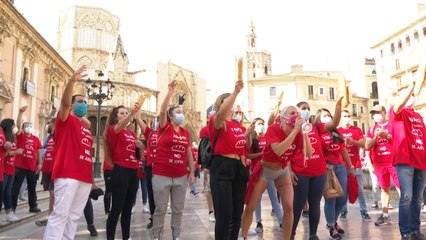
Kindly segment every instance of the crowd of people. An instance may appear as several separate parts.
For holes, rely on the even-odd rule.
[[[143,102],[138,101],[132,106],[117,106],[110,110],[101,140],[104,153],[103,169],[105,192],[93,184],[92,147],[93,142],[87,112],[87,104],[85,95],[73,95],[75,82],[85,77],[86,66],[82,66],[74,73],[65,86],[59,111],[49,122],[46,129],[48,133],[43,145],[37,136],[33,135],[32,123],[21,121],[27,106],[20,108],[17,120],[6,118],[0,122],[0,190],[0,205],[4,204],[5,218],[11,222],[19,220],[14,214],[23,180],[27,182],[29,212],[41,212],[37,205],[36,184],[40,172],[43,188],[50,196],[48,218],[35,221],[38,226],[46,225],[44,239],[74,239],[78,220],[84,213],[91,236],[98,234],[93,221],[92,200],[103,194],[107,239],[115,239],[117,223],[120,218],[122,239],[130,239],[131,218],[141,184],[143,211],[150,214],[148,226],[154,240],[163,238],[165,216],[169,211],[171,218],[172,239],[178,240],[182,231],[182,219],[187,189],[194,198],[199,196],[195,183],[204,172],[203,191],[207,200],[208,220],[215,223],[215,240],[229,240],[248,237],[255,213],[255,232],[263,232],[260,199],[266,189],[272,206],[272,211],[282,232],[282,240],[295,239],[299,221],[302,216],[309,219],[309,240],[316,240],[321,214],[321,202],[324,196],[323,214],[331,239],[343,239],[345,232],[337,222],[346,220],[349,191],[356,191],[361,219],[370,221],[363,185],[362,159],[364,155],[371,174],[380,187],[382,212],[375,222],[376,227],[389,223],[391,179],[399,194],[399,229],[403,240],[421,240],[426,238],[420,231],[420,217],[426,180],[425,126],[422,117],[412,108],[415,103],[414,82],[401,92],[400,100],[388,109],[381,105],[374,106],[370,112],[375,123],[364,136],[360,128],[352,125],[350,112],[342,108],[342,97],[337,99],[333,115],[329,109],[321,108],[312,116],[309,101],[300,100],[294,105],[281,106],[281,99],[276,105],[267,122],[258,116],[247,126],[243,111],[236,103],[239,94],[244,87],[243,80],[237,79],[233,92],[218,96],[208,117],[208,124],[200,130],[199,143],[192,141],[188,130],[184,128],[185,117],[182,105],[185,99],[180,96],[177,104],[172,102],[178,82],[174,80],[168,86],[168,91],[161,105],[158,120],[151,128],[143,121],[140,108]],[[341,187],[341,195],[330,197],[324,195],[331,171]],[[351,176],[356,179],[358,187],[349,190]],[[378,209],[378,196],[373,204]]]

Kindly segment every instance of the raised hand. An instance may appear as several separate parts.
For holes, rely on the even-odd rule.
[[[238,80],[237,82],[236,80],[234,92],[238,93],[236,94],[240,93],[241,89],[242,90],[244,86],[244,84],[242,80]]]
[[[19,113],[23,113],[27,110],[28,106],[21,106],[23,107],[19,108]]]
[[[177,84],[177,80],[173,80],[172,82],[168,84],[168,88],[169,92],[173,92],[176,88]]]
[[[185,103],[185,97],[184,99],[185,94],[181,95],[183,96],[178,96],[178,105],[183,105],[184,101]]]
[[[87,69],[87,66],[84,65],[82,66],[76,71],[74,73],[71,77],[70,80],[75,81],[77,81],[83,78],[88,76],[88,74],[83,74],[83,71],[84,73]]]

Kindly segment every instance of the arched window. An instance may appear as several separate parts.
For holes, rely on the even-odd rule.
[[[391,49],[391,54],[394,55],[395,53],[395,47],[394,43],[391,43],[391,47],[390,45]]]
[[[267,75],[268,75],[268,66],[265,66],[264,69],[264,74]]]
[[[377,82],[375,81],[371,83],[371,87],[372,91],[371,95],[372,95],[371,97],[377,98],[378,96],[378,89]]]

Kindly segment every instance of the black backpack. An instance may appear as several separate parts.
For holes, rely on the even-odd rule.
[[[204,168],[206,167],[208,160],[208,159],[210,156],[211,149],[210,142],[209,138],[201,138],[198,148],[198,164],[199,164]]]

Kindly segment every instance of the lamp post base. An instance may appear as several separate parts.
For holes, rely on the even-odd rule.
[[[100,160],[96,161],[92,164],[94,165],[93,174],[94,178],[100,178],[101,176],[101,163],[98,161]]]

